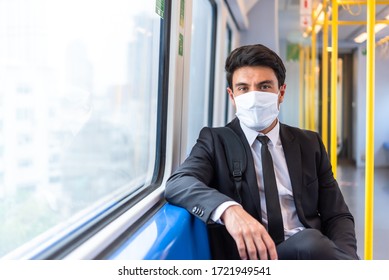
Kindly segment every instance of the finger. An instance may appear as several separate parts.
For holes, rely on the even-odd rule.
[[[247,254],[245,241],[243,239],[241,235],[237,237],[234,237],[235,242],[238,250],[239,255],[242,260],[247,260],[248,258]]]
[[[259,237],[255,238],[255,242],[256,250],[260,260],[268,260],[268,251],[266,245],[262,240],[262,238],[259,234]]]
[[[254,241],[251,237],[251,234],[250,236],[246,236],[245,241],[246,248],[248,256],[250,260],[258,260],[258,256],[257,247]]]
[[[278,259],[278,255],[276,250],[276,246],[274,242],[270,236],[267,231],[262,231],[255,235],[254,239],[256,248],[257,248],[258,254],[261,260],[274,260]]]
[[[278,256],[275,243],[274,242],[270,236],[271,235],[265,234],[264,234],[262,239],[265,246],[267,250],[266,255],[267,258],[271,260],[277,260],[278,258]]]

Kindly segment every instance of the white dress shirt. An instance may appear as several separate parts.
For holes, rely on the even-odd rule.
[[[305,228],[301,223],[298,218],[294,201],[290,178],[282,145],[279,135],[280,126],[278,121],[277,125],[269,132],[265,135],[271,140],[268,143],[269,150],[272,156],[278,191],[284,227],[285,239],[286,239]],[[242,129],[251,148],[257,177],[257,182],[259,189],[261,207],[262,221],[267,228],[267,216],[265,194],[264,189],[261,156],[261,143],[255,138],[259,135],[263,135],[263,134],[251,129],[240,123]],[[227,207],[238,203],[232,202],[227,202],[222,204],[212,213],[211,218],[212,220],[220,223],[220,217]]]

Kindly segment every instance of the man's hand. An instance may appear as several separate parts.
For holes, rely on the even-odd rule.
[[[259,258],[263,260],[273,259],[277,259],[277,255],[276,246],[272,239],[262,224],[261,224],[249,214],[239,205],[234,205],[227,208],[224,212],[221,217],[222,222],[225,224],[227,230],[234,239],[236,243],[240,257],[244,260],[248,259],[255,260]]]

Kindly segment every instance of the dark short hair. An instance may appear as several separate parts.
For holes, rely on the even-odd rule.
[[[275,52],[263,45],[259,44],[243,46],[237,48],[230,53],[226,60],[225,68],[227,81],[230,88],[232,88],[232,77],[234,72],[238,69],[245,66],[262,66],[271,68],[275,72],[279,85],[277,86],[282,86],[285,81],[285,76],[286,70],[284,65],[281,59]]]

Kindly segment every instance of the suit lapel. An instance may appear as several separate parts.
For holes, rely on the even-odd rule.
[[[244,146],[246,154],[247,160],[247,165],[245,178],[247,183],[250,195],[252,205],[254,205],[260,222],[262,220],[261,215],[261,209],[259,193],[259,188],[257,184],[256,173],[251,149],[245,136],[240,126],[238,118],[235,118],[231,123],[227,125],[238,135]]]
[[[294,136],[288,128],[288,127],[280,123],[280,135],[283,148],[288,169],[292,187],[293,191],[294,199],[296,206],[297,212],[299,217],[304,217],[302,210],[301,200],[302,188],[302,167],[301,150],[300,145]]]

